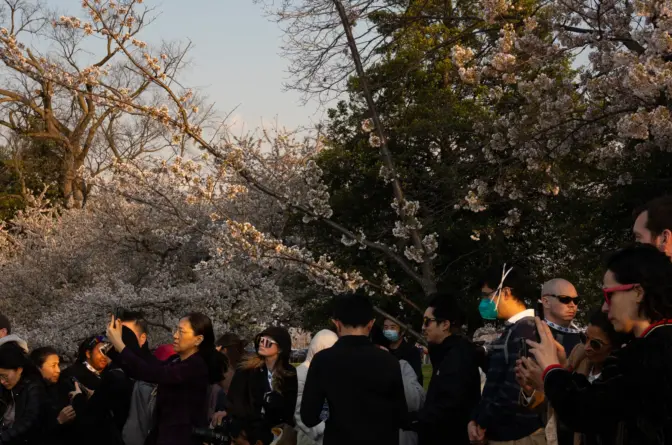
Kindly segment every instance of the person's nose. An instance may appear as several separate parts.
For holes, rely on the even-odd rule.
[[[609,306],[606,301],[605,301],[602,306],[602,312],[604,313],[608,313],[609,311]]]

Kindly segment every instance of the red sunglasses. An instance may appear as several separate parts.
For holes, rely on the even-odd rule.
[[[623,291],[629,291],[640,285],[638,284],[625,284],[609,288],[603,288],[603,292],[605,300],[607,305],[611,305],[611,295],[616,292]]]

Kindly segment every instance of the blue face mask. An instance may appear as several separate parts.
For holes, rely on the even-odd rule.
[[[486,298],[487,299],[482,299],[478,307],[481,317],[486,320],[496,320],[498,315],[498,311],[497,306],[494,299]]]
[[[388,340],[392,342],[395,342],[399,340],[400,334],[395,330],[384,330],[383,333],[384,337]]]

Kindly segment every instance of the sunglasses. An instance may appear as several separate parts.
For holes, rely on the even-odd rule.
[[[601,348],[608,345],[609,344],[605,343],[598,339],[589,339],[584,333],[580,333],[580,338],[582,343],[585,344],[589,344],[592,349],[597,352],[601,350]]]
[[[573,303],[578,306],[579,305],[581,301],[581,297],[578,296],[574,297],[569,296],[561,295],[548,294],[547,297],[552,297],[556,299],[561,303],[567,305],[571,303]]]
[[[270,348],[274,345],[275,345],[279,344],[275,341],[271,339],[266,337],[262,337],[259,342],[259,346],[266,348]]]
[[[629,291],[640,285],[638,284],[625,284],[623,285],[616,286],[609,288],[602,288],[605,300],[607,305],[611,305],[611,301],[612,295],[616,292]]]

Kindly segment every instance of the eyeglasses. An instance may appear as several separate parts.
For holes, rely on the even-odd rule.
[[[599,351],[605,346],[609,346],[609,344],[602,341],[598,339],[593,339],[589,338],[586,334],[582,333],[580,333],[580,338],[582,343],[585,344],[589,344],[591,348],[595,351]]]
[[[423,327],[428,327],[432,322],[436,322],[438,323],[444,320],[441,320],[436,318],[424,317],[423,320]]]
[[[603,292],[605,300],[607,305],[611,305],[612,294],[616,292],[628,291],[633,289],[640,284],[626,284],[607,288],[603,288]]]
[[[581,301],[581,297],[577,296],[575,297],[563,295],[548,294],[544,296],[556,298],[557,300],[563,304],[568,305],[571,303],[573,303],[578,306],[579,305]]]
[[[267,337],[262,337],[259,342],[259,346],[266,348],[270,348],[274,345],[275,345],[279,344],[275,341]]]

